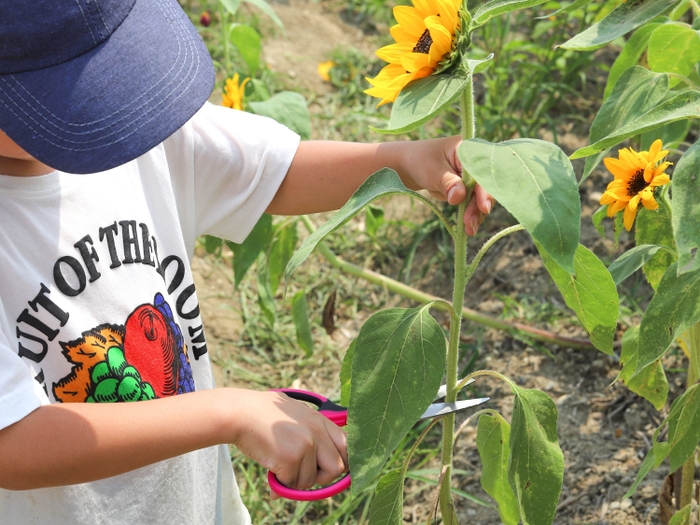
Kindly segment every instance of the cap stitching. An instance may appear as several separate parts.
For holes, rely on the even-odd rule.
[[[86,17],[81,4],[79,0],[76,0],[76,4],[78,5],[79,9],[84,20],[89,31],[94,44],[98,44],[94,34],[93,35],[93,30],[89,22]]]

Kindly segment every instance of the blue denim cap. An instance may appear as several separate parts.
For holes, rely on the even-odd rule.
[[[175,0],[0,0],[0,129],[33,157],[56,169],[71,173],[95,173],[115,167],[138,157],[160,143],[182,126],[208,99],[214,84],[214,71],[210,56],[198,33]]]

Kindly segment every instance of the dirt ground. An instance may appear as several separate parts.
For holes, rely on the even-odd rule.
[[[620,367],[616,359],[592,350],[578,350],[549,346],[545,351],[492,329],[472,329],[479,336],[481,367],[503,373],[525,387],[542,389],[552,397],[559,411],[558,432],[565,459],[565,476],[555,524],[612,524],[629,525],[658,523],[658,495],[669,467],[665,465],[650,474],[630,500],[622,497],[633,482],[640,464],[650,446],[651,434],[666,414],[657,412],[649,403],[613,382]],[[369,54],[373,49],[360,29],[342,22],[337,10],[322,2],[290,0],[273,4],[287,31],[264,43],[266,61],[272,69],[297,80],[304,89],[323,94],[328,89],[316,72],[317,64],[327,59],[334,46],[354,46]],[[526,312],[518,319],[518,310],[504,303],[506,297],[535,297],[563,310],[563,300],[550,280],[528,236],[522,232],[502,240],[481,264],[489,270],[480,272],[469,285],[466,305],[497,318],[508,308],[509,319],[529,323]],[[245,357],[227,355],[241,328],[241,314],[230,279],[230,270],[207,256],[198,256],[194,263],[201,308],[207,329],[208,346],[216,363],[230,365],[217,367],[218,385],[255,385],[255,376],[281,372],[256,368],[246,363]],[[323,367],[301,368],[280,379],[288,382],[280,385],[311,388],[330,396],[338,393],[338,362],[368,312],[359,311],[354,318],[339,316],[333,342],[337,355]],[[584,213],[581,242],[609,262],[621,251],[609,240],[602,239],[589,222],[606,181],[596,173],[581,190]],[[475,444],[475,426],[467,425],[457,441],[455,467],[470,472],[454,481],[460,488],[488,501],[479,484],[480,463]],[[457,500],[461,523],[487,525],[500,523],[497,512],[463,499]],[[491,405],[509,419],[512,399],[503,384],[479,379],[478,391],[492,398]],[[428,500],[407,499],[404,515],[405,523],[424,523],[428,513]],[[552,325],[538,326],[566,336],[585,337],[583,329],[570,317],[559,317]],[[450,294],[442,275],[428,275],[420,284],[421,289],[447,298]],[[489,230],[496,231],[512,220],[503,209],[496,210],[475,243],[483,242]],[[567,153],[586,143],[586,138],[565,134],[560,143]],[[681,390],[683,374],[670,374],[671,400]],[[401,215],[401,205],[392,212]],[[623,233],[622,246],[629,242]]]

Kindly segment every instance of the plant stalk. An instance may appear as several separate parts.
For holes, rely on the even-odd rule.
[[[454,312],[462,312],[466,286],[471,275],[467,276],[467,238],[464,226],[464,218],[466,207],[471,198],[475,182],[467,172],[463,169],[462,178],[466,188],[466,198],[459,206],[454,238],[454,284],[452,302]],[[444,524],[451,525],[457,523],[451,494],[451,481],[455,426],[455,417],[452,413],[443,418],[443,430],[441,464],[445,473],[440,488],[440,508]],[[451,317],[447,357],[446,387],[447,385],[446,402],[455,402],[457,394],[459,350],[462,316],[455,315]],[[475,137],[475,122],[473,88],[473,76],[469,74],[469,79],[461,94],[462,124],[462,139],[467,140]]]
[[[689,362],[687,380],[687,388],[696,383],[700,377],[700,323],[696,323],[695,325],[688,329],[689,352]],[[680,497],[680,509],[692,503],[694,492],[695,458],[694,452],[682,467]],[[686,520],[683,525],[687,525],[690,520]]]

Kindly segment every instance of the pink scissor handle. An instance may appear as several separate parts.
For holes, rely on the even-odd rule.
[[[273,472],[268,471],[268,483],[273,492],[287,499],[298,501],[314,501],[331,497],[347,489],[351,484],[351,479],[349,473],[330,485],[316,489],[305,490],[289,488],[281,484]],[[322,415],[339,426],[345,426],[347,422],[347,409],[332,402],[323,396],[309,391],[293,389],[274,389],[294,399],[311,403],[317,406]]]

